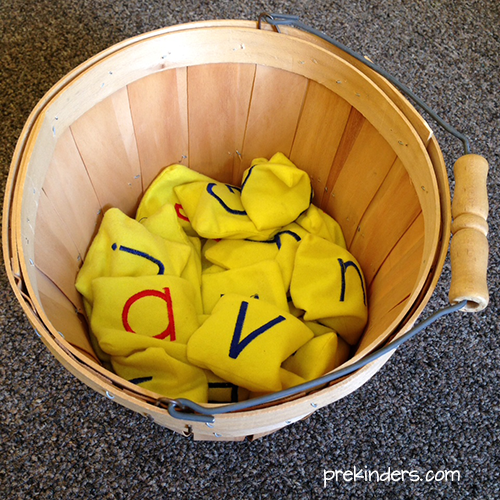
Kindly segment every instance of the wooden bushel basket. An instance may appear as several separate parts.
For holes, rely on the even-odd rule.
[[[446,168],[437,142],[427,123],[394,86],[378,74],[320,38],[286,26],[278,33],[266,25],[243,21],[214,21],[177,26],[156,31],[119,43],[82,64],[53,87],[31,113],[15,151],[6,192],[3,232],[4,255],[11,285],[35,329],[54,356],[79,379],[103,395],[175,431],[203,439],[236,440],[265,435],[298,420],[358,389],[384,365],[390,353],[334,384],[275,404],[217,416],[213,425],[173,417],[158,401],[160,396],[127,382],[102,367],[90,345],[81,299],[73,283],[106,208],[117,207],[133,217],[143,192],[163,167],[178,162],[223,182],[237,184],[254,157],[270,157],[279,150],[310,175],[314,190],[314,203],[340,222],[349,248],[363,268],[367,283],[369,321],[352,363],[412,327],[432,294],[447,254],[451,228],[451,203]],[[484,202],[477,210],[466,204],[460,213],[476,222],[459,228],[473,232],[487,256]],[[459,290],[452,299],[470,299],[472,310],[485,307],[487,299],[470,297]],[[475,161],[486,175],[481,157],[470,155],[464,171]],[[464,280],[484,271],[470,272]],[[487,297],[487,291],[481,290],[478,297]]]

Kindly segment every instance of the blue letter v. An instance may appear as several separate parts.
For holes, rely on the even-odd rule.
[[[252,332],[240,341],[243,328],[249,303],[244,300],[241,304],[229,352],[229,358],[236,359],[247,346],[256,338],[278,324],[285,320],[285,317],[281,316],[281,315],[270,321]]]

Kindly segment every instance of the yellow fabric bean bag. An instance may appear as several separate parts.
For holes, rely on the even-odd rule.
[[[304,321],[305,325],[309,327],[315,336],[317,336],[332,332],[331,328],[320,323],[313,321]]]
[[[116,329],[101,327],[98,333],[98,339],[99,345],[111,360],[115,357],[126,357],[136,352],[145,350],[149,348],[161,348],[170,356],[179,361],[189,364],[187,356],[187,345],[176,341],[172,341],[158,338],[135,334],[122,329]]]
[[[258,158],[253,161],[251,167],[244,172],[243,176],[241,194],[241,201],[247,214],[259,230],[263,230],[281,227],[290,224],[303,212],[308,209],[312,199],[312,189],[309,177],[305,171],[298,169],[283,153],[277,153],[269,160],[262,158]]]
[[[219,265],[212,264],[205,268],[202,272],[202,276],[205,274],[213,274],[225,271],[227,270],[226,268],[218,266]]]
[[[190,337],[199,326],[192,284],[182,277],[161,276],[102,278],[97,278],[93,282],[94,305],[91,320],[91,328],[102,351],[108,355],[113,370],[120,376],[147,389],[169,397],[186,397],[198,402],[206,402],[208,397],[208,387],[206,377],[202,370],[189,364],[187,360],[186,343]]]
[[[284,368],[308,381],[318,378],[344,363],[349,358],[350,350],[349,345],[334,332],[331,332],[316,336],[299,349],[282,364]]]
[[[294,316],[302,319],[304,315],[305,311],[302,309],[297,308],[293,302],[290,296],[287,296],[288,304],[290,313]]]
[[[337,221],[316,206],[311,204],[309,208],[297,218],[296,223],[306,230],[310,233],[319,236],[332,242],[346,249],[346,242],[341,228]]]
[[[151,233],[141,224],[135,220],[128,217],[118,209],[113,208],[108,210],[105,214],[98,232],[87,253],[84,263],[77,276],[76,287],[88,304],[87,312],[92,307],[93,303],[92,281],[100,277],[139,276],[170,275],[180,276],[184,270],[191,254],[191,249],[185,244],[169,241]]]
[[[235,269],[255,264],[267,260],[275,260],[278,264],[281,270],[285,289],[288,290],[290,283],[296,252],[301,239],[307,232],[296,224],[291,224],[276,233],[272,239],[264,242],[245,240],[209,240],[204,248],[204,258],[214,264],[229,269]]]
[[[188,235],[196,236],[193,230],[190,222],[174,190],[175,187],[180,185],[198,181],[212,182],[212,179],[189,168],[180,164],[175,164],[164,168],[150,185],[144,194],[139,205],[135,218],[139,221],[152,216],[166,204],[172,205],[176,211],[179,222]]]
[[[193,228],[200,237],[211,239],[227,238],[232,239],[242,239],[247,238],[265,240],[271,236],[273,231],[259,231],[248,216],[241,202],[240,188],[232,185],[215,182],[195,182],[178,186],[174,190],[180,201],[190,221]]]
[[[281,363],[300,347],[313,337],[312,333],[300,320],[271,304],[258,299],[244,297],[229,293],[220,299],[212,314],[190,338],[187,353],[189,361],[193,364],[209,370],[225,380],[254,392],[268,392],[281,390],[282,385],[280,374]]]
[[[151,347],[141,351],[135,352],[126,357],[116,356],[112,358],[112,365],[115,373],[125,379],[146,389],[170,398],[186,398],[199,403],[208,403],[208,384],[204,371],[191,365],[179,361],[171,356],[161,347]]]
[[[145,341],[151,338],[185,344],[199,325],[194,300],[195,295],[192,284],[183,278],[172,276],[148,276],[142,277],[97,278],[93,282],[94,305],[91,320],[91,327],[104,351],[116,355],[116,351],[110,351],[103,348],[100,337],[102,332],[108,329],[136,334],[124,336],[118,343],[123,352],[127,352],[127,342],[132,342],[133,350],[138,348],[137,342],[144,341],[146,346],[152,346]]]
[[[211,263],[227,269],[235,269],[241,267],[249,266],[267,260],[274,260],[279,252],[278,248],[274,243],[252,241],[248,240],[235,240],[223,239],[219,241],[210,240],[211,244],[206,244],[204,248],[204,257]]]
[[[295,260],[296,253],[304,235],[299,234],[302,232],[295,230],[300,227],[296,224],[292,224],[285,227],[275,237],[276,243],[279,249],[276,257],[276,261],[280,267],[282,274],[283,281],[285,289],[288,290],[290,286]]]
[[[304,321],[317,321],[329,327],[336,332],[351,345],[356,344],[360,337],[367,321],[367,299],[365,282],[360,265],[352,255],[344,248],[320,237],[308,234],[302,241],[297,251],[290,289],[290,294],[295,306],[305,311]]]
[[[163,238],[169,241],[187,245],[189,249],[189,257],[181,276],[192,283],[196,294],[196,304],[200,313],[202,312],[201,293],[201,274],[202,270],[201,261],[201,243],[199,237],[189,236],[186,234],[179,221],[175,208],[171,204],[166,204],[150,217],[146,218],[141,221],[142,225],[147,228],[150,232]]]
[[[285,390],[296,386],[306,382],[306,380],[298,375],[294,373],[283,368],[280,368],[279,375],[280,373],[280,378],[282,386],[281,385],[281,390]],[[256,398],[267,395],[273,392],[249,392],[249,398]]]
[[[249,297],[256,297],[263,301],[273,304],[285,312],[289,312],[286,294],[283,284],[281,272],[279,265],[273,260],[266,260],[252,265],[215,273],[204,273],[202,276],[202,297],[204,310],[205,314],[210,314],[222,296],[228,294],[237,294]]]
[[[249,396],[249,391],[246,389],[238,386],[227,381],[207,370],[205,370],[208,383],[208,403],[229,403],[247,400]]]
[[[201,239],[202,244],[201,247],[201,256],[202,272],[203,272],[210,267],[214,265],[211,261],[207,260],[206,255],[206,254],[209,249],[220,241],[222,240],[218,239]],[[225,270],[224,266],[219,266],[217,267],[221,267]]]
[[[280,377],[282,385],[281,390],[285,390],[296,386],[306,382],[306,379],[295,373],[284,368],[284,363],[280,370]]]

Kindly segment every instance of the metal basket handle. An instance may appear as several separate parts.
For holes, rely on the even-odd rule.
[[[192,422],[213,423],[217,415],[252,409],[261,405],[272,403],[304,392],[308,392],[319,389],[362,368],[368,364],[396,349],[402,344],[429,326],[443,316],[453,313],[466,307],[468,302],[464,300],[456,304],[441,309],[417,325],[400,337],[356,362],[343,368],[338,369],[317,379],[278,392],[252,399],[224,405],[214,408],[207,408],[190,400],[182,398],[177,399],[161,398],[157,399],[157,406],[166,406],[170,415],[174,418]]]

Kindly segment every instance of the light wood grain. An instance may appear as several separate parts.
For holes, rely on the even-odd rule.
[[[54,282],[72,303],[77,308],[81,303],[81,298],[75,287],[75,280],[82,262],[81,255],[74,243],[68,235],[65,225],[55,211],[49,198],[43,192],[39,202],[36,224],[37,228],[37,236],[35,240],[35,260],[30,265],[35,266]]]
[[[452,280],[450,288],[449,297],[451,303],[457,303],[467,299],[466,311],[473,312],[486,309],[489,299],[487,280],[487,272],[489,248],[487,239],[488,227],[486,220],[488,215],[488,204],[487,185],[488,163],[484,157],[478,155],[470,154],[458,159],[454,167],[454,172],[456,181],[452,209],[453,220],[452,229],[453,234],[450,252],[452,271]]]
[[[368,289],[368,299],[370,311],[369,322],[357,349],[356,356],[362,356],[371,351],[382,344],[392,332],[388,327],[398,314],[410,301],[415,299],[415,295],[420,291],[422,284],[420,273],[424,243],[424,237],[423,216],[420,214],[411,225],[394,247],[382,264]]]
[[[290,159],[300,168],[309,172],[315,196],[314,200],[316,204],[320,204],[324,193],[331,168],[346,127],[351,109],[351,105],[327,88],[311,80],[309,84],[302,112],[291,150]],[[344,135],[349,136],[349,130]]]
[[[51,318],[52,324],[64,340],[98,363],[100,362],[94,353],[88,337],[87,325],[82,315],[78,313],[76,308],[53,282],[40,272],[38,272],[38,285],[40,294],[41,304],[46,315]]]
[[[392,167],[371,202],[359,223],[349,250],[356,256],[362,267],[368,286],[383,262],[397,242],[421,212],[421,207],[413,185],[406,170],[398,159]]]
[[[360,127],[355,134],[349,134],[351,140],[345,140],[349,145],[339,155],[334,164],[335,177],[327,192],[325,192],[323,203],[327,212],[331,215],[341,224],[348,248],[350,247],[359,226],[360,221],[391,168],[396,159],[396,154],[374,127],[368,121],[363,120]],[[395,211],[399,206],[395,204]]]
[[[101,207],[94,188],[69,128],[61,136],[57,143],[43,186],[43,190],[53,207],[67,233],[77,248],[82,259],[86,254],[89,244],[96,232],[100,217]]]
[[[226,183],[240,185],[242,171],[240,166],[244,137],[255,74],[255,64],[212,64],[188,67],[189,131],[189,164],[191,168]]]
[[[187,68],[177,68],[152,74],[128,85],[128,93],[130,106],[141,169],[143,187],[147,187],[162,168],[175,163],[188,165],[188,124],[187,101]]]
[[[295,135],[307,88],[307,79],[300,75],[259,65],[256,70],[255,79],[243,146],[241,169],[243,170],[249,167],[253,159],[260,157],[269,158],[279,151],[289,157]]]
[[[72,133],[81,156],[91,179],[101,206],[106,207],[118,207],[125,213],[131,216],[135,213],[142,190],[141,172],[135,134],[130,111],[127,89],[123,88],[94,107],[71,126]]]

